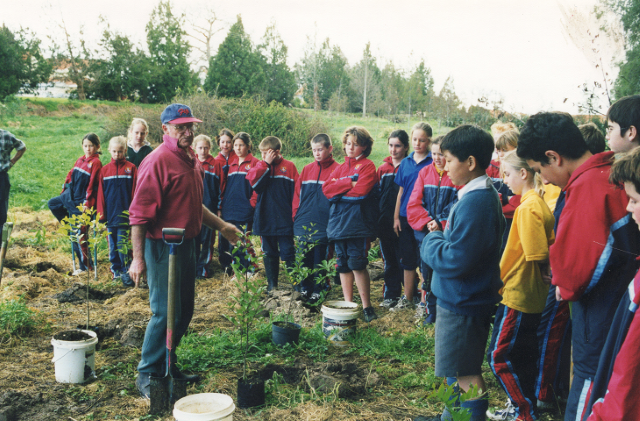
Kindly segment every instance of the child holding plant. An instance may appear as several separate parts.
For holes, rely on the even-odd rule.
[[[334,241],[337,258],[337,270],[340,276],[344,299],[353,302],[353,283],[356,282],[363,306],[364,320],[370,322],[378,317],[370,301],[370,280],[367,268],[369,241],[375,234],[374,229],[377,219],[378,199],[372,192],[377,183],[375,164],[367,158],[372,151],[373,139],[365,127],[353,126],[345,130],[342,140],[346,152],[345,162],[334,170],[329,180],[324,183],[322,189],[331,204],[327,233],[329,241]]]
[[[488,362],[495,376],[507,394],[509,400],[506,408],[487,413],[488,418],[496,420],[516,420],[533,421],[536,417],[536,401],[535,386],[537,371],[538,349],[537,331],[550,287],[542,278],[548,274],[549,247],[554,241],[554,217],[543,199],[544,188],[540,175],[535,173],[514,150],[501,157],[501,166],[506,183],[514,194],[521,197],[521,204],[515,209],[512,226],[500,264],[501,276],[504,285],[500,291],[503,299],[497,310],[492,337],[488,352]]]
[[[414,291],[416,291],[416,281],[418,277],[416,270],[419,260],[419,248],[413,230],[407,220],[407,205],[416,180],[420,171],[432,163],[430,148],[432,129],[427,123],[419,122],[414,125],[411,132],[411,140],[414,151],[401,162],[394,181],[400,186],[397,198],[394,216],[394,231],[399,238],[401,265],[403,269],[404,295],[391,310],[395,311],[414,308]]]
[[[295,257],[293,230],[292,205],[296,183],[299,176],[297,169],[291,161],[284,159],[281,153],[282,145],[280,139],[274,136],[267,136],[260,143],[259,147],[262,157],[262,161],[258,161],[248,172],[246,178],[257,195],[257,199],[253,223],[253,230],[255,235],[260,235],[263,254],[263,260],[268,283],[267,292],[278,287],[278,281],[280,260],[284,261],[287,267],[292,267]]]
[[[128,274],[129,258],[128,253],[124,251],[123,245],[129,241],[130,225],[126,215],[134,195],[137,181],[137,168],[133,163],[126,161],[127,139],[123,136],[117,136],[109,140],[109,149],[112,159],[110,163],[104,166],[100,172],[98,183],[97,210],[99,214],[100,222],[106,222],[109,233],[108,237],[110,268],[114,279],[120,278],[125,287],[133,287],[134,283]]]
[[[221,216],[225,221],[232,223],[246,234],[249,235],[252,229],[254,212],[257,200],[257,196],[246,177],[247,173],[258,164],[258,160],[251,154],[252,142],[249,134],[245,132],[239,132],[233,137],[233,142],[236,158],[229,162],[229,169],[221,201]],[[248,267],[248,259],[244,253],[231,254],[233,259],[239,258],[244,267]],[[231,273],[230,262],[228,266],[222,266],[227,273]],[[230,247],[221,253],[232,253]],[[250,269],[255,271],[255,266]],[[252,248],[248,248],[250,253]]]
[[[304,167],[296,183],[293,204],[294,235],[302,240],[300,246],[306,251],[303,258],[303,266],[310,269],[318,268],[321,263],[329,258],[329,242],[327,236],[327,228],[329,217],[330,203],[322,192],[322,186],[329,178],[334,169],[340,165],[333,159],[333,149],[331,139],[328,134],[318,134],[310,140],[314,161]],[[312,305],[320,299],[320,293],[323,287],[315,281],[320,274],[316,271],[313,275],[301,283],[301,294]],[[315,242],[311,247],[308,241]]]
[[[53,198],[48,201],[48,207],[59,221],[71,215],[81,215],[78,205],[87,208],[95,207],[98,189],[98,178],[102,165],[100,158],[100,138],[94,133],[88,133],[82,140],[83,155],[77,160],[65,179],[62,192],[59,196]],[[78,242],[72,241],[73,254],[78,256],[79,262],[79,267],[73,274],[78,275],[89,269],[93,269],[86,239],[87,227],[83,225],[80,229],[80,236]]]
[[[384,263],[384,273],[383,300],[380,306],[388,309],[396,305],[402,295],[403,271],[401,266],[399,238],[393,230],[395,208],[400,187],[395,182],[395,177],[402,160],[407,156],[409,147],[409,137],[405,130],[395,130],[389,135],[388,144],[389,156],[385,158],[383,164],[377,169],[378,182],[381,189],[379,207],[380,213],[378,221],[380,244],[380,248]]]
[[[145,157],[154,150],[146,139],[149,131],[147,122],[143,119],[139,118],[134,118],[128,130],[128,137],[126,157],[127,160],[132,163],[138,168]]]
[[[211,138],[205,135],[197,135],[194,140],[196,156],[204,171],[204,182],[203,205],[213,213],[217,215],[221,189],[220,188],[222,172],[221,164],[209,153],[211,146]],[[210,275],[209,266],[213,253],[216,232],[204,225],[196,239],[196,252],[197,260],[196,277],[205,278]]]
[[[419,249],[425,237],[429,232],[429,225],[435,225],[445,229],[451,208],[457,200],[457,193],[460,188],[452,183],[445,168],[446,163],[440,146],[443,136],[438,136],[431,143],[431,155],[434,163],[421,170],[416,181],[407,206],[407,219],[414,231]],[[435,323],[436,315],[436,298],[431,292],[432,269],[420,258],[420,269],[423,279],[421,302],[418,306],[417,317],[421,318],[426,313],[425,325]]]

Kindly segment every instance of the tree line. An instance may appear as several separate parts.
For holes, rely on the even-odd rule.
[[[232,98],[247,96],[294,106],[306,106],[314,109],[388,116],[400,120],[406,114],[435,118],[447,125],[454,125],[462,121],[485,122],[501,108],[501,103],[481,98],[478,105],[465,109],[455,91],[453,80],[447,79],[439,92],[434,92],[434,81],[429,68],[422,60],[409,69],[398,68],[393,62],[382,63],[372,54],[370,44],[365,45],[359,62],[350,64],[339,46],[326,39],[319,43],[309,36],[302,59],[291,68],[287,64],[288,50],[273,22],[258,43],[254,44],[247,33],[239,15],[214,55],[211,43],[213,35],[222,29],[214,12],[209,10],[203,25],[186,24],[185,15],[175,13],[169,1],[161,0],[154,9],[146,26],[146,49],[136,46],[127,35],[112,31],[106,21],[101,22],[105,27],[97,49],[89,48],[82,37],[71,36],[63,20],[59,26],[63,35],[53,42],[51,57],[45,58],[40,47],[40,40],[24,29],[13,34],[6,26],[0,27],[0,57],[4,65],[0,70],[0,99],[12,94],[34,92],[39,83],[47,83],[55,67],[68,69],[67,78],[78,86],[75,93],[79,99],[124,100],[146,103],[169,102],[176,94],[201,90],[211,95]],[[615,97],[640,92],[640,0],[609,0],[608,7],[617,13],[624,27],[627,42],[626,61],[620,63],[620,75],[615,84]],[[189,58],[193,50],[201,51],[207,74],[202,83]],[[303,98],[293,98],[297,91]]]

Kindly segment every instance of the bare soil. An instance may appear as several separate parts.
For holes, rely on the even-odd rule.
[[[33,244],[34,231],[45,225],[48,237],[58,226],[48,212],[13,211],[16,223],[5,262],[0,293],[0,301],[23,297],[29,306],[44,316],[43,326],[29,336],[0,338],[0,420],[12,421],[125,419],[132,420],[154,419],[173,420],[172,416],[153,418],[147,416],[149,402],[138,395],[134,382],[145,328],[150,316],[147,289],[126,288],[111,279],[106,258],[100,261],[98,283],[91,280],[89,292],[90,329],[97,333],[99,340],[95,354],[97,378],[80,385],[56,383],[54,374],[52,338],[55,333],[86,328],[86,278],[71,277],[70,255]],[[234,411],[234,420],[410,420],[419,415],[435,415],[440,408],[434,406],[425,412],[407,404],[414,400],[424,400],[430,391],[401,390],[389,387],[391,379],[377,372],[372,361],[338,347],[330,347],[328,362],[317,363],[302,355],[293,364],[252,367],[262,379],[271,379],[277,372],[281,381],[321,398],[291,405],[285,396],[273,396],[278,403],[264,408]],[[232,329],[226,317],[228,298],[235,288],[214,261],[214,277],[197,281],[194,316],[190,328],[194,333],[214,328]],[[314,325],[322,315],[302,305],[290,289],[284,288],[269,298],[265,295],[265,316],[282,312],[292,299],[294,317],[304,328]],[[240,366],[224,371],[200,373],[204,379],[196,386],[189,386],[188,393],[224,393],[236,398],[237,379],[242,375]],[[380,318],[367,326],[360,320],[357,329],[376,329],[383,334],[416,329],[412,311],[392,313],[377,307]],[[382,288],[382,264],[375,261],[371,268],[373,303],[380,303]],[[500,405],[506,398],[493,382],[492,403]],[[341,291],[336,287],[329,294],[329,299],[342,299]],[[418,372],[434,369],[424,365],[404,368]],[[391,360],[389,364],[401,367],[401,362]],[[433,335],[433,328],[426,328],[427,335]],[[485,378],[490,381],[491,374],[486,373]]]

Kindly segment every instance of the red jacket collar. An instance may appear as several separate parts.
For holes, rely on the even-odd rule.
[[[575,170],[571,176],[567,184],[564,189],[566,191],[571,185],[577,179],[584,173],[589,170],[593,168],[601,167],[606,166],[611,166],[615,153],[611,151],[607,151],[609,152],[604,152],[593,155],[586,161]]]

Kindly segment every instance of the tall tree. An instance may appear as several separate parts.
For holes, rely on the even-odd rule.
[[[320,97],[320,71],[322,64],[322,58],[317,47],[316,39],[314,34],[314,38],[307,36],[307,42],[301,64],[295,66],[300,82],[305,87],[303,97],[306,103],[313,105],[314,111],[319,111],[322,107],[322,103]]]
[[[287,48],[276,29],[274,22],[267,29],[258,50],[261,54],[263,59],[263,69],[266,79],[265,93],[264,94],[267,102],[276,101],[286,105],[290,103],[292,99],[297,87],[294,73],[290,69],[287,63]]]
[[[432,100],[434,96],[434,81],[429,68],[425,65],[424,60],[421,60],[409,77],[404,87],[404,93],[402,97],[403,102],[402,105],[409,115],[429,110],[432,105]]]
[[[193,47],[198,53],[198,57],[196,60],[200,67],[208,68],[209,63],[213,53],[212,41],[214,36],[224,28],[222,22],[217,16],[216,12],[210,6],[205,9],[197,12],[190,21],[190,25],[188,29],[189,35],[194,41]]]
[[[452,127],[460,123],[460,115],[462,102],[461,101],[455,92],[452,78],[448,77],[438,95],[434,99],[434,110],[440,121],[446,125]]]
[[[620,71],[617,79],[615,83],[615,98],[640,93],[640,0],[610,0],[609,5],[620,18],[625,34],[625,42],[626,56],[624,61],[620,63]]]
[[[264,93],[266,79],[262,66],[262,60],[260,54],[255,51],[249,36],[245,31],[240,15],[238,15],[236,23],[231,27],[227,36],[219,47],[216,55],[211,58],[207,75],[204,84],[204,89],[208,92],[227,97],[240,97],[246,94],[251,95]]]
[[[350,86],[353,93],[353,99],[351,104],[353,109],[362,112],[363,117],[367,115],[367,101],[373,103],[380,95],[379,83],[380,77],[380,71],[376,64],[376,60],[373,56],[370,49],[370,43],[367,43],[363,52],[363,57],[351,70],[351,81]]]
[[[0,64],[0,100],[7,96],[21,92],[26,93],[34,91],[39,83],[47,82],[52,71],[52,66],[42,55],[40,49],[40,41],[31,34],[31,37],[25,30],[21,30],[16,34],[12,33],[4,24],[0,29]]]
[[[198,85],[197,75],[191,71],[188,60],[188,56],[190,52],[190,47],[186,39],[186,33],[183,28],[184,20],[184,15],[177,15],[173,13],[169,0],[159,2],[152,12],[150,19],[146,26],[147,42],[150,60],[150,66],[147,76],[151,82],[146,92],[140,94],[150,102],[168,102],[175,96],[178,91],[188,91]]]
[[[83,28],[81,25],[78,36],[70,33],[65,20],[61,18],[58,25],[62,32],[64,45],[58,45],[54,37],[49,36],[52,43],[54,61],[56,66],[67,70],[67,79],[76,85],[76,92],[79,99],[82,100],[86,99],[86,93],[85,86],[89,81],[91,77],[91,73],[94,59],[93,52],[87,45],[84,36]]]

